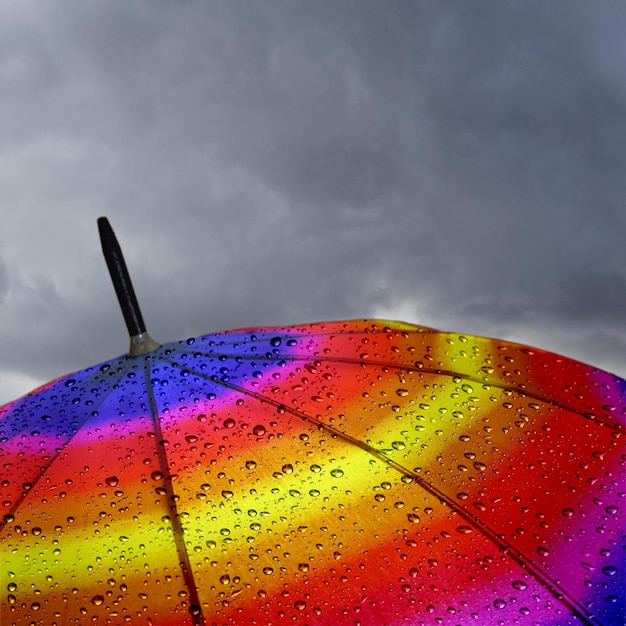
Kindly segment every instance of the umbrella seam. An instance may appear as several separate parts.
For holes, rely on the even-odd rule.
[[[149,359],[145,358],[143,366],[143,370],[150,411],[156,435],[157,454],[165,479],[165,487],[167,491],[167,504],[176,547],[179,558],[184,581],[189,591],[190,597],[190,603],[188,610],[194,621],[194,625],[203,626],[205,622],[189,557],[184,539],[184,532],[181,524],[176,501],[171,472],[164,443],[164,438],[160,423],[159,412],[150,379],[150,368]],[[197,606],[197,612],[193,610]]]
[[[271,357],[264,355],[234,355],[226,353],[219,353],[229,357],[247,360],[270,361],[279,361],[284,360],[305,362],[314,360],[324,362],[349,364],[363,366],[385,367],[408,372],[414,372],[434,374],[442,376],[455,377],[485,385],[490,385],[497,388],[513,391],[524,397],[531,398],[575,414],[618,432],[622,432],[626,429],[618,422],[610,422],[603,418],[562,403],[551,400],[540,394],[529,391],[523,388],[483,379],[472,375],[434,368],[417,368],[412,366],[380,361],[352,359],[337,357],[311,356],[294,356],[290,355]],[[191,355],[197,355],[217,359],[219,355],[201,352],[193,352],[178,348],[179,352]],[[177,366],[184,369],[182,365]]]

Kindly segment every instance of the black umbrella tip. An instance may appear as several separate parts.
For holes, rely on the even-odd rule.
[[[103,216],[97,219],[98,228],[101,240],[102,242],[106,238],[114,237],[114,234],[108,218]]]
[[[133,356],[150,352],[160,345],[148,335],[121,249],[107,217],[100,217],[97,221],[103,252],[128,331],[130,338],[130,347],[129,354]]]

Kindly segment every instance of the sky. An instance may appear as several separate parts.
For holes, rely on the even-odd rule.
[[[258,3],[235,0],[134,0],[86,1],[5,0],[0,9],[0,405],[53,378],[125,353],[129,343],[101,252],[96,219],[107,215],[122,246],[150,334],[161,343],[226,329],[357,318],[397,319],[440,329],[510,339],[570,356],[626,377],[626,38],[626,2],[484,0],[477,3],[406,0],[270,0]]]

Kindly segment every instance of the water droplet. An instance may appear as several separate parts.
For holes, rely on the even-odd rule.
[[[565,508],[561,511],[564,516],[569,518],[573,517],[575,513],[573,509],[569,508]]]
[[[293,472],[293,467],[291,464],[287,464],[282,466],[281,471],[285,474],[292,474]]]
[[[396,390],[396,394],[401,397],[405,397],[409,395],[409,390],[400,388]]]
[[[541,546],[537,548],[537,552],[539,555],[540,556],[545,557],[549,555],[550,553],[549,549],[546,548],[542,546]]]
[[[523,581],[519,580],[516,580],[512,582],[512,587],[518,591],[522,591],[526,589],[527,588],[527,584]]]
[[[272,567],[264,567],[263,569],[263,573],[267,575],[269,575],[273,574],[273,570],[274,571]]]
[[[222,492],[222,496],[227,499],[229,499],[233,497],[233,492],[229,490],[223,490]]]
[[[228,585],[230,582],[230,576],[227,574],[225,574],[221,576],[219,580],[221,584],[226,585]]]
[[[118,477],[114,476],[110,476],[105,479],[105,483],[110,487],[114,487],[118,485],[119,481]]]
[[[277,336],[270,339],[270,345],[273,347],[278,347],[281,345],[282,341],[283,340],[279,337]]]
[[[262,425],[258,425],[253,428],[253,434],[258,437],[263,436],[266,432],[266,428]]]
[[[92,597],[91,601],[94,605],[98,606],[102,605],[104,601],[104,597],[101,595],[96,595]]]
[[[299,600],[294,603],[294,605],[295,609],[301,611],[305,609],[307,605],[306,606],[306,602],[302,600]]]
[[[236,423],[236,421],[232,418],[227,418],[223,423],[224,428],[231,429],[235,427]]]
[[[602,568],[602,572],[607,576],[614,576],[618,571],[616,567],[612,566],[609,565]]]
[[[333,469],[330,473],[332,477],[337,478],[341,478],[344,474],[343,470],[342,470],[338,468],[337,469]]]
[[[493,604],[495,608],[501,609],[505,608],[507,603],[506,602],[504,599],[496,599]]]
[[[473,531],[471,527],[462,525],[462,526],[457,527],[456,531],[462,534],[471,534]]]
[[[251,460],[247,461],[246,461],[245,465],[248,470],[252,470],[256,468],[257,467],[257,463],[255,461]]]

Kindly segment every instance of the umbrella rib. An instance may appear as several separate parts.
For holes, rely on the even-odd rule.
[[[205,622],[189,557],[184,540],[184,535],[177,507],[171,472],[164,444],[164,438],[160,423],[159,413],[156,400],[150,380],[150,366],[146,359],[143,365],[144,377],[151,415],[156,436],[157,452],[159,463],[164,475],[164,481],[168,506],[171,512],[170,519],[173,529],[175,543],[184,581],[190,595],[190,602],[189,611],[194,621],[194,625],[203,626]]]
[[[45,475],[47,470],[67,447],[75,436],[79,433],[86,422],[91,418],[91,414],[87,414],[85,418],[76,429],[76,430],[56,452],[50,459],[46,466],[40,470],[39,476],[33,480],[31,488],[27,491],[24,491],[11,508],[8,514],[3,515],[0,519],[0,534],[6,525],[9,515],[14,515],[28,495]],[[107,399],[114,389],[117,384],[123,379],[130,367],[130,363],[124,363],[122,371],[118,373],[115,381],[110,386],[108,390],[93,409],[93,411],[97,410]],[[59,379],[56,384],[66,380],[74,374],[69,374]],[[90,378],[97,376],[96,371]],[[82,384],[87,384],[87,380]],[[27,400],[28,394],[25,398]]]
[[[247,389],[229,381],[222,380],[218,376],[209,374],[183,366],[170,358],[164,357],[166,361],[181,370],[193,371],[195,375],[257,400],[262,403],[271,405],[329,432],[333,435],[363,450],[414,481],[454,513],[458,514],[474,527],[538,581],[554,598],[562,603],[588,626],[601,626],[600,622],[581,605],[571,594],[520,551],[464,507],[459,505],[443,492],[411,470],[393,460],[383,451],[379,450],[364,442],[351,436],[324,422],[257,392]],[[340,362],[356,364],[364,363],[398,369],[413,369],[392,364],[345,359]],[[432,370],[432,373],[447,373],[440,370]],[[340,359],[325,359],[336,363]],[[470,379],[481,383],[480,379]],[[257,360],[269,360],[262,358],[257,357]],[[572,410],[577,413],[582,414],[580,411]]]
[[[362,360],[343,358],[316,357],[316,360],[331,362],[339,362],[348,364],[369,365],[380,367],[385,367],[408,372],[414,372],[427,373],[450,377],[455,377],[485,385],[485,384],[505,390],[516,392],[524,397],[528,397],[579,415],[590,421],[596,422],[606,427],[619,431],[625,428],[617,422],[612,422],[557,401],[552,400],[538,393],[532,392],[520,387],[483,379],[473,375],[456,372],[452,370],[445,370],[434,368],[417,368],[400,364],[377,361]],[[311,358],[299,357],[294,359],[288,357],[292,360],[311,361]]]
[[[218,355],[204,352],[193,352],[178,348],[178,352],[194,355],[198,355],[210,358],[216,358],[223,354],[228,357],[253,361],[277,361],[288,360],[292,362],[309,362],[313,360],[331,363],[339,363],[351,365],[380,367],[388,368],[409,373],[414,372],[432,374],[440,376],[454,377],[484,385],[488,385],[504,390],[516,392],[521,396],[531,398],[546,404],[560,408],[611,429],[620,432],[625,430],[624,426],[616,421],[609,421],[602,417],[591,414],[558,401],[552,400],[542,395],[517,386],[507,384],[497,381],[487,380],[470,374],[435,368],[417,368],[412,366],[382,361],[352,359],[344,357],[308,356],[298,356],[286,355],[270,357],[266,355],[246,355],[222,353]]]

